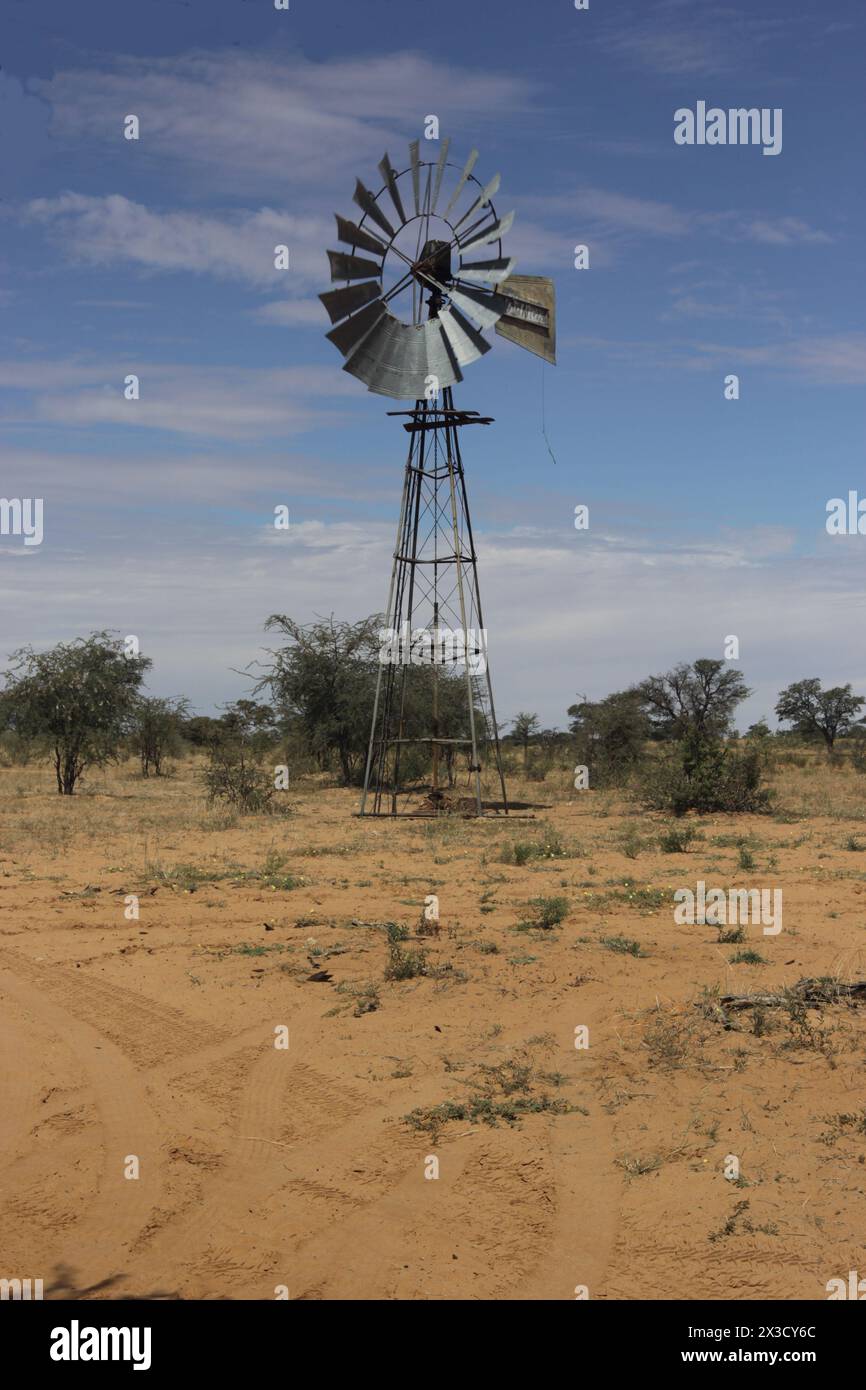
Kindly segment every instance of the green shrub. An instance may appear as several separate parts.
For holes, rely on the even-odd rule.
[[[659,841],[660,849],[665,853],[685,853],[698,833],[691,825],[681,827],[668,827],[661,835]]]
[[[535,929],[550,929],[561,923],[568,915],[570,908],[569,900],[564,897],[538,897],[531,900],[530,905],[533,909],[533,917],[521,925],[526,928]]]
[[[620,849],[625,856],[631,859],[637,858],[643,846],[643,841],[636,827],[628,825],[620,836],[618,842]]]
[[[263,767],[241,741],[217,743],[211,747],[209,761],[202,774],[210,802],[221,800],[243,812],[256,813],[274,811],[273,799],[275,792],[272,770]]]
[[[530,841],[516,841],[503,846],[500,857],[500,862],[522,866],[534,860],[547,859],[556,859],[574,857],[579,852],[566,846],[557,832],[551,827],[544,825],[539,830],[537,837]]]
[[[385,969],[384,976],[385,980],[400,981],[410,979],[427,973],[427,958],[425,950],[417,950],[405,949],[395,943],[391,943],[389,953],[389,959]]]
[[[631,955],[635,957],[643,957],[645,954],[638,941],[621,936],[601,938],[600,944],[612,952]]]
[[[689,736],[669,752],[657,760],[644,774],[640,794],[645,805],[681,816],[691,809],[701,813],[718,812],[761,812],[768,808],[771,792],[763,783],[763,760],[759,748],[754,744],[740,753],[718,740]]]

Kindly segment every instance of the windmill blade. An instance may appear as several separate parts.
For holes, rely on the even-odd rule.
[[[498,190],[501,180],[501,176],[498,172],[489,183],[483,187],[476,200],[467,211],[454,226],[455,230],[477,210],[487,205]]]
[[[407,220],[397,185],[397,177],[386,152],[378,166],[380,172],[388,187],[389,193],[401,223],[405,224]]]
[[[507,301],[499,294],[468,288],[459,290],[451,286],[447,292],[452,303],[474,320],[483,328],[494,327],[506,309]]]
[[[360,180],[356,179],[356,187],[352,200],[392,239],[396,234],[395,230],[381,211],[373,194],[362,184]]]
[[[440,309],[438,317],[438,321],[456,362],[462,367],[477,359],[490,350],[490,344],[459,311],[453,304],[448,308]]]
[[[387,312],[381,302],[377,301],[362,309],[337,328],[330,331],[326,336],[345,357],[354,351],[378,322]]]
[[[467,281],[474,284],[500,284],[512,274],[516,263],[514,258],[502,258],[466,265],[461,264],[457,276],[460,281]]]
[[[337,225],[337,233],[339,241],[354,248],[360,248],[384,256],[386,249],[385,244],[372,234],[367,231],[363,230],[354,223],[335,214]]]
[[[556,360],[555,288],[552,280],[546,277],[512,276],[501,288],[501,297],[505,300],[506,310],[495,326],[497,333],[554,365]]]
[[[329,250],[327,254],[330,262],[332,282],[366,279],[380,276],[382,269],[382,264],[341,252]]]
[[[473,149],[470,154],[465,165],[457,185],[442,217],[447,220],[449,212],[456,203],[463,188],[473,169],[478,157],[478,149]]]
[[[420,172],[419,149],[419,140],[410,141],[409,150],[412,175],[415,215],[420,215]]]
[[[436,172],[433,193],[430,210],[431,214],[435,215],[439,195],[450,142],[450,137],[446,137],[442,142]]]
[[[484,230],[474,233],[470,233],[466,240],[457,239],[461,253],[483,246],[500,239],[511,229],[515,214],[513,210],[502,218],[492,223]]]
[[[354,313],[372,300],[379,298],[382,292],[382,285],[375,281],[368,281],[320,294],[319,298],[328,312],[331,322],[336,323],[350,314]]]
[[[460,379],[459,368],[453,363],[436,318],[419,325],[402,323],[386,312],[350,355],[343,369],[364,382],[371,391],[399,399],[419,399],[424,397],[430,375],[436,376],[441,387],[451,385]]]

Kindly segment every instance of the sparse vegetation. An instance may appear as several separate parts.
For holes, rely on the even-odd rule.
[[[520,925],[520,929],[526,930],[531,929],[548,930],[562,923],[568,915],[570,910],[570,904],[568,899],[564,897],[538,897],[531,900],[528,906],[530,910],[529,914]]]
[[[600,944],[610,951],[620,954],[628,954],[639,958],[646,954],[638,941],[622,936],[602,937]]]

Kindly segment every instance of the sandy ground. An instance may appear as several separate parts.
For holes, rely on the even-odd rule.
[[[61,801],[43,767],[0,771],[0,1223],[5,1277],[44,1277],[47,1297],[133,1297],[356,1299],[572,1299],[580,1286],[594,1299],[826,1299],[826,1281],[866,1267],[865,1009],[835,1003],[818,1010],[773,1008],[719,1017],[713,993],[773,990],[807,976],[866,977],[866,776],[810,765],[782,770],[775,815],[689,819],[698,834],[686,852],[663,852],[659,841],[670,822],[597,793],[574,793],[566,773],[516,789],[539,804],[521,821],[358,822],[354,793],[308,787],[288,793],[289,817],[231,818],[207,810],[191,765],[160,781],[138,779],[131,764],[93,780],[86,795]],[[782,887],[785,919],[778,937],[750,924],[740,944],[720,942],[716,927],[674,923],[672,893],[703,878],[708,886]],[[551,928],[528,927],[536,898],[567,898],[567,916]],[[439,895],[441,932],[415,939],[426,894]],[[390,959],[423,967],[424,974],[386,979]],[[393,951],[385,923],[409,929]]]

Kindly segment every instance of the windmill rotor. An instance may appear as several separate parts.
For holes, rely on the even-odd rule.
[[[523,276],[521,293],[507,294],[516,261],[503,253],[502,241],[512,226],[514,213],[499,218],[492,201],[500,186],[499,173],[483,185],[473,172],[479,153],[473,149],[463,167],[448,162],[449,141],[445,139],[434,162],[420,159],[420,141],[409,144],[409,164],[398,172],[386,151],[378,167],[383,183],[375,194],[357,178],[353,198],[362,215],[355,221],[336,215],[338,242],[349,250],[328,250],[333,288],[319,296],[334,327],[326,335],[345,358],[344,370],[360,379],[371,391],[398,399],[423,399],[433,378],[439,390],[462,381],[462,369],[490,349],[482,330],[499,327],[502,317],[508,318],[501,335],[553,361],[552,282]],[[443,213],[436,211],[447,176],[453,170],[458,179]],[[548,288],[546,293],[533,293],[536,283]]]

